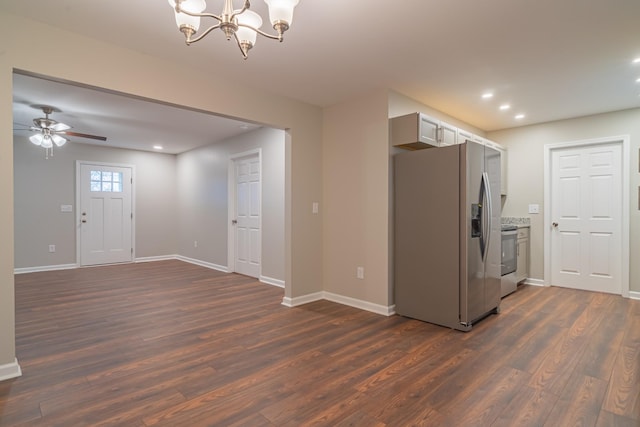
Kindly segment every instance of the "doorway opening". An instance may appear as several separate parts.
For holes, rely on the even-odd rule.
[[[545,145],[544,272],[547,285],[559,286],[618,294],[629,297],[629,136],[620,136]]]

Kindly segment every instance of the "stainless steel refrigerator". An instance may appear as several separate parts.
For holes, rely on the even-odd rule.
[[[394,156],[394,289],[396,312],[401,315],[468,332],[475,323],[490,314],[499,312],[501,284],[500,188],[501,172],[499,152],[483,145],[468,141],[462,144],[445,147],[403,152]]]

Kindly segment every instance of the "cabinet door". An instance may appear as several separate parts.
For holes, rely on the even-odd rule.
[[[508,184],[507,166],[508,158],[508,154],[507,150],[503,148],[497,147],[498,151],[500,151],[501,155],[501,195],[507,196]]]
[[[440,126],[440,142],[439,146],[446,146],[455,145],[457,142],[457,128],[441,121]]]
[[[462,129],[458,129],[457,134],[457,138],[458,144],[461,144],[467,141],[471,141],[473,136],[473,134]]]
[[[529,274],[529,258],[528,254],[529,250],[529,238],[523,239],[518,239],[517,244],[517,263],[516,278],[517,282],[521,282],[527,278]]]
[[[439,121],[431,118],[427,116],[420,114],[419,134],[419,140],[420,142],[438,146],[438,138],[437,132]]]

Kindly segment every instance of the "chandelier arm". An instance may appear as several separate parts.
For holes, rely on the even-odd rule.
[[[240,23],[237,24],[238,27],[244,27],[250,29],[263,36],[267,38],[273,39],[275,40],[282,41],[282,34],[276,35],[269,34],[259,29],[252,26]]]
[[[245,0],[244,4],[242,8],[243,9],[235,10],[234,10],[230,17],[231,22],[232,21],[239,15],[243,13],[247,10],[250,9],[250,0]]]
[[[221,25],[219,22],[217,25],[212,26],[207,29],[201,34],[197,37],[193,39],[189,39],[188,43],[194,43],[199,41],[202,39],[212,31],[216,29],[219,29]]]
[[[205,12],[197,13],[193,13],[183,9],[179,7],[179,1],[176,5],[175,10],[179,13],[183,13],[190,16],[195,17],[206,17],[213,18],[221,22],[223,21],[223,17],[216,15],[212,13]]]
[[[237,45],[240,50],[242,55],[245,60],[248,58],[248,52],[246,52],[243,48],[239,39],[238,38],[236,33],[234,33],[234,37],[236,41]]]

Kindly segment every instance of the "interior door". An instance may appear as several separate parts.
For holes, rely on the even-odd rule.
[[[132,262],[132,171],[131,167],[120,167],[81,163],[80,168],[80,251],[80,265],[86,266],[91,265]]]
[[[259,278],[261,267],[261,171],[259,154],[234,160],[235,170],[236,190],[235,247],[235,272],[253,277]]]
[[[620,144],[604,144],[594,146],[578,147],[553,150],[551,157],[551,263],[551,285],[620,294],[622,290],[622,153]]]

